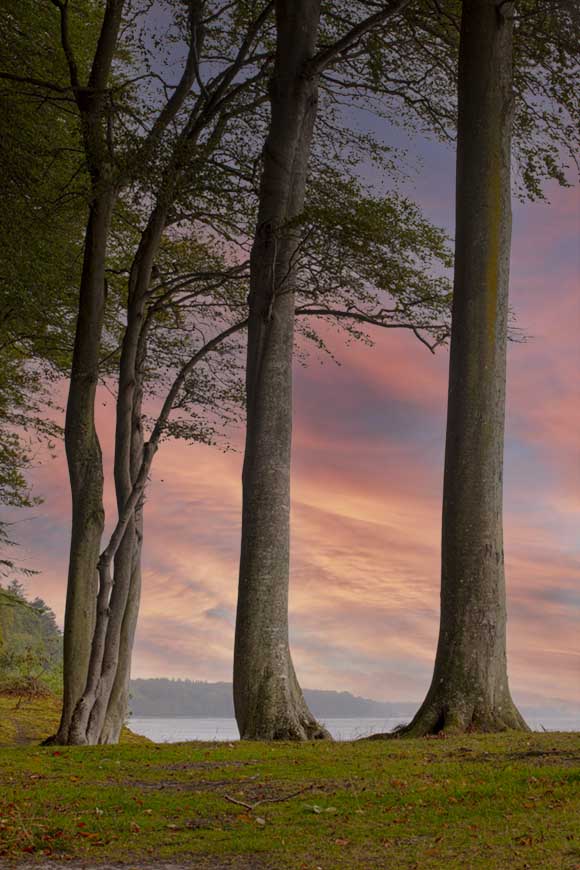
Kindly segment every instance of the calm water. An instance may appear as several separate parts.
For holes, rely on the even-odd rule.
[[[228,741],[240,739],[235,719],[225,718],[206,719],[181,717],[177,718],[147,717],[131,717],[128,724],[132,730],[147,737],[156,742],[175,742],[195,740],[208,741]],[[401,718],[374,719],[369,718],[327,719],[325,725],[336,740],[351,740],[374,733],[388,731],[405,720]],[[535,730],[580,731],[580,716],[573,718],[546,714],[541,719],[527,718],[528,724]]]

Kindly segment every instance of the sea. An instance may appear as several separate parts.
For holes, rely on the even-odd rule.
[[[239,732],[234,718],[199,718],[177,717],[172,718],[131,716],[128,723],[131,730],[147,737],[157,743],[168,743],[190,741],[235,741],[239,739]],[[405,718],[343,718],[341,719],[326,719],[324,723],[335,740],[344,741],[353,740],[368,736],[374,733],[386,732],[405,722]],[[539,714],[536,711],[534,716],[525,717],[528,723],[534,731],[580,731],[580,711],[576,716],[558,715],[553,713]]]

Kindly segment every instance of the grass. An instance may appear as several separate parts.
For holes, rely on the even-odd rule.
[[[0,855],[9,860],[46,862],[54,858],[96,864],[107,861],[152,863],[175,862],[197,867],[291,868],[297,870],[348,868],[422,868],[580,870],[580,734],[535,734],[477,735],[440,739],[301,744],[195,743],[84,748],[0,748]]]
[[[50,693],[29,697],[6,693],[0,693],[0,747],[18,745],[36,744],[55,732],[58,726],[60,717],[60,699]],[[147,739],[124,729],[121,742],[128,742],[149,743]]]

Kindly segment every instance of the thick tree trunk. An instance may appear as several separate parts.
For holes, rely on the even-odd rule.
[[[317,105],[318,79],[305,75],[306,64],[314,54],[320,18],[320,0],[282,0],[276,4],[278,42],[275,67],[271,85],[271,123],[264,150],[258,223],[251,256],[250,305],[247,360],[247,427],[243,474],[242,539],[234,662],[234,703],[241,738],[253,739],[309,739],[329,736],[309,712],[296,678],[289,650],[288,625],[290,478],[292,414],[292,371],[294,316],[294,260],[299,240],[289,224],[303,209],[307,169]]]
[[[509,694],[506,661],[506,605],[502,518],[502,493],[511,212],[510,173],[512,109],[512,5],[490,0],[463,0],[460,50],[456,212],[456,244],[443,509],[441,610],[440,633],[433,679],[428,695],[413,721],[402,733],[414,736],[443,731],[527,729]]]
[[[65,425],[65,442],[72,497],[72,525],[64,632],[64,678],[63,707],[57,742],[66,742],[72,714],[85,686],[90,655],[90,647],[96,612],[97,568],[104,522],[102,454],[95,426],[94,412],[106,295],[105,272],[105,255],[115,194],[110,188],[93,199],[90,209],[86,235],[77,324]]]

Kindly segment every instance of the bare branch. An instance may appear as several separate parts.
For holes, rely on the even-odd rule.
[[[251,804],[243,801],[241,801],[228,795],[223,796],[226,801],[243,807],[251,811],[262,804],[269,803],[275,803],[284,802],[311,790],[315,787],[313,783],[291,794],[276,798],[265,798],[257,801]]]
[[[446,324],[425,324],[392,322],[385,320],[380,312],[376,315],[368,315],[352,309],[311,308],[305,305],[294,310],[297,316],[304,315],[328,317],[339,319],[349,319],[386,329],[406,329],[412,331],[419,340],[432,352],[445,341],[450,327]],[[436,330],[440,331],[440,336],[432,345],[420,333],[420,329]]]
[[[125,0],[107,0],[105,12],[89,78],[89,89],[99,91],[106,88],[117,42]],[[68,2],[68,0],[56,0],[56,2]]]

